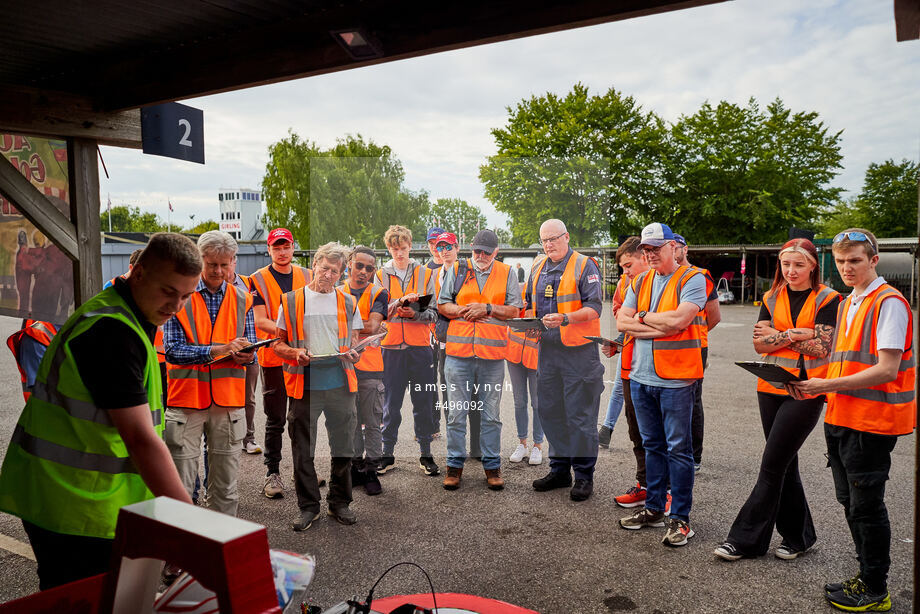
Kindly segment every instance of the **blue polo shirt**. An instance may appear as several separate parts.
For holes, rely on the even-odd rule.
[[[553,313],[558,313],[556,298],[559,294],[558,289],[562,274],[574,252],[570,247],[564,258],[558,262],[554,262],[548,259],[540,272],[536,285],[537,295],[533,298],[531,290],[533,285],[529,279],[526,288],[526,299],[527,305],[535,305],[537,318]],[[590,307],[596,311],[600,317],[602,313],[602,304],[600,290],[600,273],[598,267],[592,258],[588,258],[582,275],[577,284],[583,307]],[[545,331],[541,338],[541,343],[550,343],[562,346],[559,327]],[[546,298],[545,289],[548,284],[553,288],[552,298]]]

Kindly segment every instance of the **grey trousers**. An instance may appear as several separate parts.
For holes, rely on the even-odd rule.
[[[382,432],[381,427],[383,416],[384,387],[382,379],[358,379],[356,427],[354,433],[354,455],[356,459],[366,456],[367,459],[376,460],[382,456]]]
[[[255,443],[254,432],[254,419],[256,404],[256,389],[260,374],[260,368],[257,361],[252,364],[246,366],[246,389],[245,406],[246,428],[246,434],[243,440],[243,447],[248,443]]]

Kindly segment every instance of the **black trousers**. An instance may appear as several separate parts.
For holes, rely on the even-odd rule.
[[[282,454],[283,437],[286,423],[288,404],[288,399],[285,386],[282,366],[268,367],[261,366],[263,395],[263,410],[266,416],[264,455],[263,461],[267,468],[267,474],[278,473]],[[292,447],[295,442],[292,438]]]
[[[702,400],[702,391],[703,379],[701,378],[695,383],[694,398],[694,404],[692,413],[691,430],[692,443],[694,463],[699,465],[702,461],[703,444],[704,434],[704,416]],[[701,349],[704,371],[708,360],[708,347]]]
[[[843,505],[846,519],[853,539],[860,565],[860,577],[875,593],[887,590],[887,576],[890,565],[890,546],[891,534],[889,518],[884,500],[885,484],[888,479],[891,462],[891,453],[897,442],[896,436],[874,434],[833,425],[825,424],[825,437],[828,449],[828,460],[833,476],[837,500]]]
[[[747,500],[739,512],[729,532],[728,539],[742,554],[759,557],[768,551],[774,526],[782,537],[784,543],[797,550],[809,549],[816,541],[815,529],[798,470],[797,453],[817,423],[824,403],[824,397],[799,401],[787,396],[757,392],[761,418],[766,441],[757,482]]]
[[[623,380],[624,412],[626,417],[628,428],[628,435],[633,446],[633,450],[636,461],[636,479],[640,486],[646,487],[646,473],[645,452],[635,413],[635,409],[632,401],[629,379]]]
[[[36,558],[40,590],[46,590],[64,584],[96,575],[108,571],[114,540],[109,539],[62,534],[44,529],[26,521],[22,521]]]

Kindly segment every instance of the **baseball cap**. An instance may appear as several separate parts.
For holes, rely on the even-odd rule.
[[[687,246],[687,243],[685,238],[681,235],[677,233],[674,233],[673,236],[674,236],[674,240],[681,245],[686,246]]]
[[[493,231],[486,229],[478,232],[473,239],[470,249],[491,252],[498,248],[499,244],[498,237]]]
[[[292,233],[286,228],[276,228],[271,230],[267,239],[267,244],[272,245],[281,240],[285,240],[293,244],[294,241]]]
[[[653,223],[646,226],[642,229],[640,245],[660,246],[665,244],[670,241],[676,240],[675,236],[670,227],[664,224],[658,223]]]
[[[426,242],[427,241],[435,240],[441,234],[445,233],[444,229],[437,227],[432,227],[428,229]]]
[[[457,238],[455,234],[450,232],[443,232],[435,238],[436,244],[438,243],[445,242],[451,245],[455,245],[458,243]]]

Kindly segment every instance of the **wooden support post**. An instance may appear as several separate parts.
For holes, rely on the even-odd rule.
[[[75,228],[75,235],[77,256],[74,260],[74,295],[75,305],[79,306],[100,291],[102,286],[100,211],[97,146],[96,140],[72,138],[68,138],[68,161],[71,219]]]

